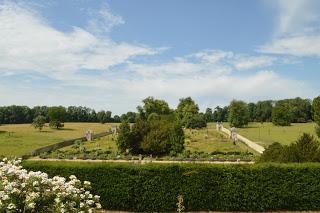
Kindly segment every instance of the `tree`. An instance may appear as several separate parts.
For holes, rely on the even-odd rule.
[[[124,122],[120,124],[119,129],[117,140],[117,145],[118,149],[122,152],[124,152],[128,149],[130,149],[130,147],[132,140],[132,136],[130,128],[130,125],[126,122]]]
[[[111,111],[107,111],[101,110],[103,111],[99,111],[97,114],[97,118],[99,122],[103,124],[111,121]]]
[[[320,96],[319,96],[315,98],[314,99],[312,103],[312,110],[313,120],[315,121],[316,125],[316,133],[320,139]]]
[[[226,106],[222,108],[219,106],[217,106],[214,111],[213,114],[213,121],[218,122],[223,122],[227,121],[228,115],[228,106]]]
[[[274,108],[273,107],[272,116],[272,121],[274,125],[281,126],[290,126],[291,122],[291,116],[289,106],[287,102],[282,100],[281,101],[277,101]]]
[[[211,108],[207,108],[205,112],[205,118],[206,122],[213,122],[214,120],[213,112]]]
[[[176,122],[174,117],[170,116],[161,116],[156,119],[152,119],[148,120],[140,119],[134,124],[130,130],[128,123],[123,123],[120,128],[117,143],[119,150],[123,152],[127,149],[134,154],[147,154],[160,155],[172,153],[177,153],[181,152],[184,148],[184,133],[181,126]]]
[[[288,146],[283,146],[279,143],[275,143],[271,145],[265,150],[260,159],[260,162],[281,162],[285,163],[292,162],[320,162],[319,150],[320,144],[312,135],[304,133],[303,135],[299,137],[297,141],[293,143]]]
[[[50,107],[48,111],[48,113],[50,121],[49,125],[50,127],[58,129],[64,126],[63,122],[65,121],[66,115],[66,109],[64,107],[60,106],[56,106],[54,107]]]
[[[191,97],[186,97],[188,98],[181,98],[179,103],[175,112],[178,120],[181,124],[187,128],[192,128],[198,126],[199,128],[207,126],[206,125],[206,120],[204,116],[199,116],[199,107]],[[199,120],[203,120],[205,124],[204,126],[202,121]],[[195,125],[191,125],[195,123],[199,123]],[[203,124],[199,126],[198,124]]]
[[[193,129],[195,129],[202,128],[207,126],[207,122],[204,114],[203,113],[200,113],[196,114],[189,119],[187,120],[186,127]]]
[[[41,131],[45,125],[46,121],[46,118],[44,116],[40,115],[38,115],[33,121],[32,125],[35,129],[39,129],[39,131]]]
[[[249,115],[248,106],[245,102],[241,101],[234,100],[230,103],[229,107],[228,122],[229,122],[231,126],[238,127],[242,127],[248,124],[249,120]]]
[[[249,121],[252,122],[256,121],[256,109],[257,111],[256,107],[257,108],[256,104],[252,103],[249,103],[248,105],[249,117]]]
[[[156,99],[153,97],[147,97],[141,102],[143,102],[143,106],[138,106],[137,109],[139,113],[139,117],[143,119],[148,119],[148,118],[151,113],[155,113],[159,115],[167,115],[171,113],[172,111],[169,107],[168,103],[166,101],[162,100]]]
[[[256,105],[255,114],[255,121],[263,123],[264,122],[270,122],[272,119],[273,101],[269,100],[265,100],[267,101],[258,101]]]

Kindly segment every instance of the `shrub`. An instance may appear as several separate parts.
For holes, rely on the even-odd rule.
[[[102,208],[99,202],[99,196],[94,196],[88,191],[85,190],[89,188],[91,182],[85,181],[83,185],[74,175],[70,175],[70,181],[66,181],[66,178],[55,176],[49,179],[47,173],[37,172],[28,172],[20,166],[19,167],[20,161],[3,159],[0,163],[0,212],[23,212],[27,213],[35,212],[39,213],[43,212],[91,212],[96,208]]]
[[[92,192],[101,196],[101,205],[108,210],[119,210],[137,212],[172,212],[176,210],[176,196],[183,195],[185,211],[249,211],[316,210],[320,210],[320,164],[267,164],[245,165],[221,165],[205,164],[199,165],[191,164],[177,165],[169,164],[165,165],[151,164],[143,165],[120,163],[92,163],[74,162],[70,163],[62,162],[40,162],[28,161],[23,164],[28,169],[45,171],[52,176],[57,174],[67,177],[74,173],[81,180],[88,180],[92,182]]]
[[[320,142],[318,141],[312,136],[308,134],[304,133],[296,142],[291,144],[288,146],[283,146],[278,143],[274,143],[268,147],[260,157],[260,162],[320,162],[320,155],[319,157],[320,151],[319,153]]]
[[[33,121],[32,125],[35,129],[39,129],[39,131],[41,131],[45,125],[46,121],[46,118],[43,116],[40,115],[36,117]]]

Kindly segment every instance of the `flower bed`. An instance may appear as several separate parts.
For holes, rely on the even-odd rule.
[[[96,209],[101,208],[98,195],[93,196],[89,191],[91,183],[87,181],[82,182],[73,175],[69,177],[69,181],[62,177],[56,176],[49,178],[47,174],[39,171],[38,172],[28,171],[24,169],[20,166],[21,160],[9,160],[5,158],[0,163],[0,212],[62,212],[92,212]]]

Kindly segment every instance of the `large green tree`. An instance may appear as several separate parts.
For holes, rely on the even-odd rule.
[[[315,98],[314,99],[312,103],[312,112],[313,120],[315,121],[316,125],[316,134],[317,134],[319,138],[320,136],[320,96],[319,96]]]
[[[292,118],[290,112],[290,110],[288,102],[281,100],[282,101],[277,101],[274,108],[273,107],[272,116],[272,122],[274,125],[281,126],[290,126]]]
[[[66,109],[64,107],[60,106],[49,107],[48,113],[50,121],[49,125],[50,127],[58,129],[64,126],[64,124],[63,124],[66,118]]]
[[[199,107],[191,97],[186,97],[188,98],[180,98],[179,103],[175,112],[177,118],[181,124],[187,128],[198,128],[205,127],[206,125],[206,117],[203,115],[199,115]]]
[[[243,127],[247,125],[249,121],[249,114],[248,105],[243,101],[233,100],[230,104],[229,106],[228,121],[229,122],[231,126],[238,127]]]
[[[153,97],[148,97],[142,101],[143,103],[143,105],[142,106],[138,106],[137,109],[139,113],[139,117],[142,119],[148,119],[149,115],[153,113],[155,113],[158,115],[167,115],[171,113],[172,111],[169,107],[169,106],[167,102],[163,100],[156,99]]]
[[[35,129],[39,129],[39,131],[41,131],[45,125],[46,121],[46,118],[44,116],[40,115],[38,115],[33,121],[32,125]]]

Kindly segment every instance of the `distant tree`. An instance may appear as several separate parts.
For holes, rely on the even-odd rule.
[[[231,126],[238,127],[243,127],[247,125],[249,121],[249,115],[248,106],[245,102],[241,101],[234,100],[230,103],[229,107],[228,122],[229,122]]]
[[[187,120],[186,127],[193,129],[195,129],[202,128],[207,126],[207,123],[205,115],[203,113],[199,113],[193,116],[189,119]]]
[[[214,121],[214,117],[213,112],[211,108],[207,108],[205,112],[205,118],[206,122],[213,122]]]
[[[33,121],[32,125],[35,129],[39,129],[39,131],[41,131],[45,125],[46,121],[46,118],[44,116],[40,115],[38,115]]]
[[[269,100],[265,100],[267,101],[258,101],[255,108],[255,121],[263,123],[264,122],[271,122],[272,120],[272,119],[273,101]]]
[[[120,116],[116,115],[113,117],[113,122],[118,123],[122,122],[121,121],[121,120]]]
[[[226,122],[228,118],[228,106],[226,106],[222,108],[219,106],[217,106],[214,111],[213,114],[213,121],[218,122]]]
[[[206,124],[206,118],[203,116],[199,116],[199,107],[191,97],[186,97],[188,98],[181,98],[179,103],[175,112],[178,120],[181,124],[187,128],[192,128],[196,126],[200,126],[197,124],[203,124],[203,122],[198,122],[202,119]],[[203,125],[201,126],[203,127],[207,126],[205,125],[207,124]],[[196,125],[191,125],[194,124]]]
[[[310,121],[312,118],[312,108],[311,101],[308,99],[302,99],[298,97],[298,98],[293,99],[289,99],[283,100],[288,102],[291,116],[292,119],[291,120],[292,123],[304,123]]]
[[[249,121],[252,122],[256,121],[256,109],[257,107],[255,103],[249,103],[248,106],[249,117]]]
[[[50,121],[49,125],[50,127],[58,129],[64,126],[64,122],[66,117],[66,109],[64,107],[60,106],[56,106],[54,107],[50,107],[48,111],[48,113]]]
[[[320,96],[319,96],[315,98],[314,99],[312,103],[312,112],[313,120],[315,121],[316,125],[316,133],[320,139]]]
[[[137,109],[139,113],[139,117],[142,119],[148,119],[148,118],[151,113],[155,113],[159,115],[167,115],[171,113],[172,113],[172,111],[169,107],[168,103],[166,101],[162,100],[156,99],[153,97],[148,97],[141,102],[143,102],[143,106],[138,106]]]
[[[100,123],[105,124],[103,123],[111,122],[111,111],[107,111],[101,110],[103,111],[99,111],[97,114],[97,119],[99,122]]]
[[[117,145],[118,149],[122,152],[124,152],[128,149],[129,150],[131,149],[132,137],[131,131],[130,129],[130,125],[126,122],[124,122],[120,124],[119,129],[117,140]]]
[[[272,116],[272,121],[274,125],[281,126],[290,126],[291,122],[291,116],[290,112],[289,105],[286,101],[280,100],[282,101],[277,101],[274,108],[273,107]]]

